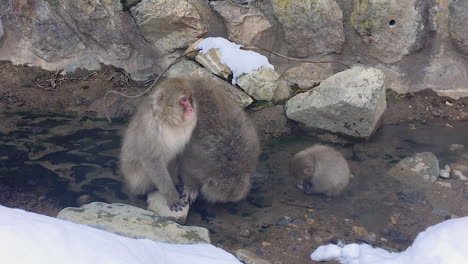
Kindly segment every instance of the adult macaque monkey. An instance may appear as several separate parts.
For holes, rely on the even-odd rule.
[[[225,91],[210,80],[191,80],[195,83],[194,96],[195,100],[198,104],[198,118],[197,125],[193,133],[191,140],[179,159],[181,180],[183,184],[183,197],[185,204],[191,204],[197,197],[199,192],[210,202],[234,202],[245,198],[250,189],[250,182],[251,174],[255,172],[260,150],[259,140],[255,127],[244,111]]]
[[[160,84],[139,106],[136,113],[129,124],[124,137],[120,155],[121,167],[129,192],[134,195],[149,193],[157,188],[165,198],[171,210],[180,211],[184,205],[176,188],[177,180],[177,172],[170,172],[169,164],[178,154],[182,152],[189,141],[197,122],[197,103],[193,98],[194,88],[190,82],[180,79],[168,79]]]

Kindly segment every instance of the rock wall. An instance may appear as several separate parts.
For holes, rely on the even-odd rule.
[[[349,65],[360,63],[380,69],[386,74],[386,87],[401,93],[413,92],[428,88],[435,90],[439,94],[456,98],[468,96],[468,0],[338,0],[250,0],[237,5],[235,1],[179,0],[12,0],[0,2],[0,60],[10,60],[16,64],[36,65],[49,70],[73,71],[78,68],[93,70],[99,69],[103,63],[125,69],[135,80],[144,80],[160,72],[171,56],[178,54],[199,37],[214,36],[227,37],[242,44],[259,46],[292,56],[310,59],[332,59],[341,61]],[[269,55],[278,72],[282,74],[298,64]],[[333,65],[333,72],[345,70],[340,65]],[[288,75],[298,75],[289,71]]]

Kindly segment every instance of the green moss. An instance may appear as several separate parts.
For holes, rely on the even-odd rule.
[[[210,242],[208,241],[207,241],[203,238],[195,231],[188,231],[184,233],[186,234],[181,235],[183,236],[182,237],[194,242]]]

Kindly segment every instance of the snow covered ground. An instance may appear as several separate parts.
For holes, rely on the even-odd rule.
[[[390,252],[379,248],[374,248],[366,244],[351,244],[341,247],[331,244],[318,247],[311,255],[311,259],[317,261],[339,260],[343,264],[468,264],[468,217],[448,220],[430,227],[418,234],[413,244],[404,251],[399,253]]]
[[[0,264],[84,264],[88,263],[111,264],[188,264],[239,264],[240,262],[231,254],[210,244],[197,244],[185,245],[156,242],[148,239],[132,239],[86,226],[46,216],[15,209],[0,206]]]
[[[198,44],[198,48],[200,48],[200,52],[205,53],[211,49],[215,48],[219,50],[221,55],[221,63],[222,63],[229,67],[233,74],[232,84],[235,85],[238,77],[260,68],[263,67],[274,69],[273,65],[271,65],[266,57],[260,54],[253,51],[241,50],[242,45],[239,45],[220,37],[210,37],[205,39]]]

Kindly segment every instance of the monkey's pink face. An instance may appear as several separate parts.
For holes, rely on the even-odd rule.
[[[193,119],[195,115],[194,111],[194,107],[192,103],[192,98],[189,96],[184,96],[179,99],[179,105],[181,105],[183,109],[184,117],[185,120],[188,121]]]

